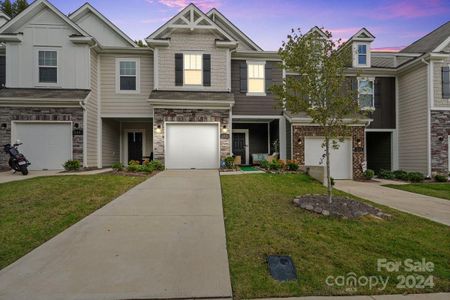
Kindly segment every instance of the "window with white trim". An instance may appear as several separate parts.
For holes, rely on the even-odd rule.
[[[264,94],[265,92],[265,64],[263,61],[262,63],[256,62],[249,62],[247,63],[248,81],[248,91],[246,91],[250,94]]]
[[[374,79],[372,78],[358,78],[358,102],[361,109],[373,109],[374,107]]]
[[[56,84],[58,81],[58,62],[57,64],[58,57],[56,50],[38,50],[38,82],[46,84],[48,83],[52,84]]]
[[[184,67],[184,77],[183,75],[185,85],[202,85],[203,81],[202,76],[203,72],[202,71],[202,54],[185,54],[183,55]]]
[[[366,66],[367,64],[367,55],[368,53],[367,48],[368,48],[366,44],[358,44],[357,47],[357,57],[358,65],[362,65]]]
[[[140,72],[139,59],[131,58],[118,58],[116,61],[116,92],[121,93],[139,93],[140,85]]]

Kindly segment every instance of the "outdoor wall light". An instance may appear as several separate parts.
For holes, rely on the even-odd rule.
[[[162,129],[161,131],[161,125],[157,125],[156,132],[157,133],[161,133]]]
[[[302,144],[302,140],[300,137],[297,142],[299,146],[300,145]]]
[[[444,138],[445,137],[441,136],[437,139],[441,142],[443,142]]]
[[[362,144],[361,139],[357,139],[356,142],[357,142],[357,146],[360,147]]]
[[[2,123],[0,127],[2,130],[6,130],[7,128],[7,124],[6,123]]]
[[[223,133],[228,133],[228,129],[226,125],[223,125],[222,130]]]
[[[79,127],[79,123],[75,123],[74,126],[74,128],[78,129]]]

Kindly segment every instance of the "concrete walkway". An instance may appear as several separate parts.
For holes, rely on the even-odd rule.
[[[343,180],[337,180],[335,187],[340,190],[371,201],[377,203],[384,205],[409,213],[422,217],[450,226],[450,201],[448,200],[437,198],[409,192],[381,186],[387,182],[362,182]]]
[[[0,272],[0,299],[47,299],[145,299],[168,298],[210,298],[231,297],[232,293],[231,288],[227,254],[219,175],[217,171],[165,171],[140,184],[109,204],[68,229]]]
[[[84,175],[91,175],[104,173],[113,171],[111,168],[104,168],[106,169],[101,169],[79,172],[63,172],[60,170],[49,170],[35,171],[31,170],[28,175],[24,176],[19,172],[14,173],[13,171],[0,172],[0,183],[4,183],[8,182],[24,180],[37,177],[50,176],[55,176]]]

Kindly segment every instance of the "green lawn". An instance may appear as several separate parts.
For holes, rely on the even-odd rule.
[[[100,175],[72,176],[39,177],[27,180],[0,184],[0,270],[78,221],[103,206],[129,189],[146,179],[146,177],[119,176],[110,174]]]
[[[450,200],[450,183],[417,183],[415,184],[396,185],[390,184],[385,186],[392,188],[411,192],[445,199]]]
[[[412,292],[450,291],[450,232],[448,227],[414,216],[380,206],[386,212],[391,213],[394,219],[387,221],[368,218],[356,220],[344,220],[331,217],[322,217],[294,207],[292,203],[293,196],[311,193],[325,193],[325,188],[317,182],[304,175],[249,174],[245,175],[221,177],[229,259],[234,297],[239,299],[246,298],[298,296],[313,295],[367,294],[382,294]],[[409,258],[419,261],[423,258],[434,263],[436,269],[431,273],[421,273],[424,275],[433,274],[435,287],[426,289],[396,289],[397,276],[401,274],[407,275],[412,273],[390,273],[377,271],[377,262],[379,258],[402,261]],[[381,291],[376,288],[360,287],[356,290],[349,290],[344,287],[330,287],[325,282],[328,276],[339,276],[344,275],[352,271],[358,276],[390,276],[387,288]],[[266,259],[269,254],[291,255],[297,268],[298,281],[280,283],[272,279],[269,274]]]

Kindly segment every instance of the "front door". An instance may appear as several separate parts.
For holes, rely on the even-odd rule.
[[[128,132],[128,162],[132,160],[141,161],[143,157],[143,151],[142,153],[143,143],[143,133],[141,132]]]
[[[241,156],[241,163],[243,164],[247,164],[246,159],[246,150],[245,137],[245,133],[233,133],[232,136],[232,151],[235,156]]]

